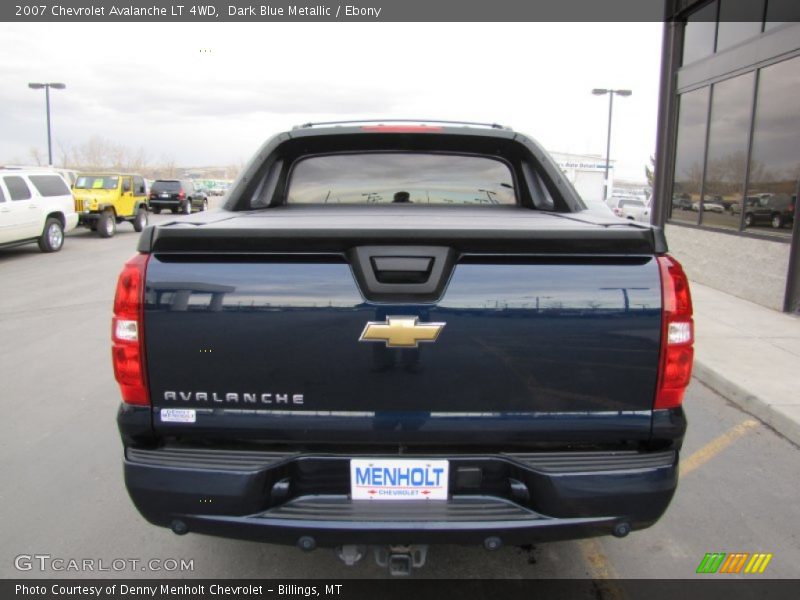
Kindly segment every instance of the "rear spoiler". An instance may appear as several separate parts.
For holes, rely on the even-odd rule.
[[[342,253],[358,246],[390,245],[447,246],[461,253],[500,254],[640,256],[666,253],[667,245],[663,230],[629,222],[598,222],[581,219],[579,214],[543,213],[520,208],[491,215],[486,208],[453,212],[453,223],[442,223],[439,211],[421,211],[415,215],[409,215],[398,224],[393,218],[385,219],[380,214],[366,215],[362,212],[331,209],[285,207],[245,213],[220,212],[214,220],[194,223],[184,222],[146,228],[139,240],[138,251],[146,253],[236,254],[285,253]]]

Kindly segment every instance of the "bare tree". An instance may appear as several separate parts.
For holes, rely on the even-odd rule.
[[[41,152],[38,148],[34,147],[30,147],[28,155],[31,161],[34,162],[37,166],[41,166],[46,163],[46,162]]]

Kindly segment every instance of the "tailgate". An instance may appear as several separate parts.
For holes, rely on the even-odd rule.
[[[150,390],[156,431],[308,442],[472,443],[476,444],[642,440],[650,436],[652,404],[657,381],[661,319],[661,291],[657,264],[653,256],[502,256],[454,252],[452,248],[407,245],[403,247],[361,247],[345,252],[235,256],[154,253],[148,264],[144,329]],[[161,408],[195,409],[195,423],[162,422]]]

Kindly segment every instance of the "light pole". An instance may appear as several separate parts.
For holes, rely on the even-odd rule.
[[[608,200],[608,186],[610,154],[611,132],[613,105],[613,96],[616,94],[624,97],[632,95],[632,91],[626,89],[620,90],[596,88],[592,90],[592,94],[597,95],[609,94],[609,113],[608,120],[607,143],[605,166],[604,195],[604,200]]]
[[[49,92],[50,88],[57,89],[65,89],[66,85],[63,83],[29,83],[28,87],[32,89],[45,89],[46,97],[47,130],[48,150],[48,165],[52,166],[53,163],[52,158],[51,135],[50,114],[50,97]]]

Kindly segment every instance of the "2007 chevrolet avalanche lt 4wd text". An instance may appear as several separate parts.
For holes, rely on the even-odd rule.
[[[682,404],[693,361],[692,309],[687,280],[679,264],[668,255],[663,232],[650,226],[591,213],[544,150],[528,137],[499,126],[386,123],[299,127],[266,141],[233,186],[224,210],[144,230],[136,254],[121,273],[114,305],[113,362],[123,399],[117,418],[124,445],[124,479],[133,502],[146,520],[179,533],[191,532],[315,548],[334,546],[345,563],[357,562],[369,544],[394,574],[422,565],[428,543],[482,544],[486,547],[612,534],[619,536],[653,525],[666,510],[677,485],[679,452],[686,425]]]

